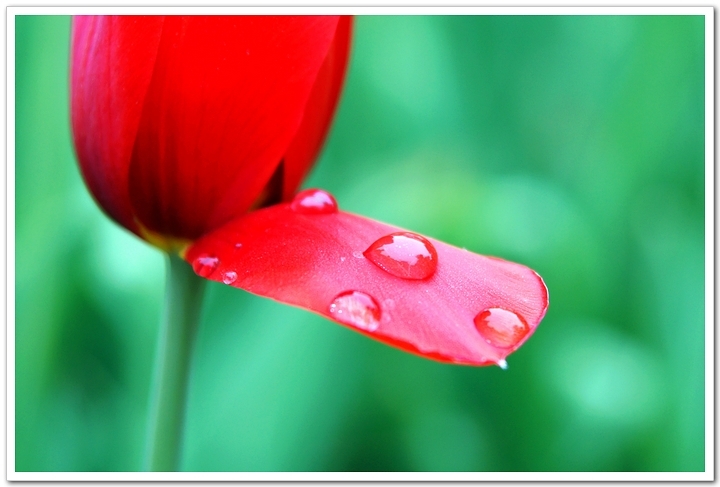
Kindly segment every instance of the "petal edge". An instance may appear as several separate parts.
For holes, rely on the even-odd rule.
[[[537,273],[527,267],[492,257],[486,257],[428,238],[437,251],[438,263],[435,275],[423,281],[401,279],[382,270],[363,256],[362,252],[379,238],[402,229],[346,212],[308,215],[292,211],[290,204],[281,204],[252,213],[233,221],[195,242],[184,255],[188,263],[210,255],[220,259],[217,267],[207,278],[221,283],[226,272],[237,275],[231,285],[253,293],[313,311],[366,335],[409,352],[440,361],[471,365],[487,365],[500,363],[530,337],[545,314],[548,303],[547,287]],[[513,347],[496,347],[479,333],[473,320],[479,313],[490,308],[501,308],[519,315],[528,325],[529,331]],[[356,291],[371,296],[379,305],[380,320],[376,328],[359,326],[338,320],[329,307],[339,296],[348,291]],[[351,307],[350,312],[357,313],[359,309]]]

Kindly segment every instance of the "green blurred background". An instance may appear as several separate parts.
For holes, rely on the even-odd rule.
[[[479,253],[499,256],[533,267],[545,279],[552,299],[548,314],[531,341],[510,357],[508,371],[438,364],[389,348],[315,315],[210,282],[191,377],[183,469],[198,471],[691,471],[704,470],[704,21],[703,17],[403,16],[357,18],[351,66],[342,102],[325,151],[306,185],[330,189],[345,209],[420,232]],[[112,223],[94,204],[83,185],[72,152],[68,107],[69,17],[16,17],[16,176],[16,470],[136,470],[141,467],[149,386],[164,284],[164,256]]]

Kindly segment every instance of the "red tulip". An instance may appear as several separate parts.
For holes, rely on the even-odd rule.
[[[85,180],[98,202],[115,220],[140,236],[166,247],[190,241],[247,212],[254,205],[292,195],[318,152],[337,101],[347,62],[351,18],[328,17],[198,16],[107,17],[75,17],[72,47],[72,123],[76,149]]]
[[[549,299],[542,279],[529,268],[495,258],[482,256],[378,222],[337,210],[334,198],[321,190],[307,190],[292,198],[320,149],[336,105],[347,64],[351,23],[348,17],[77,17],[73,24],[72,65],[72,123],[77,153],[86,183],[102,208],[120,224],[164,250],[180,252],[200,276],[313,311],[391,345],[437,360],[478,365],[501,363],[532,334],[545,313]]]

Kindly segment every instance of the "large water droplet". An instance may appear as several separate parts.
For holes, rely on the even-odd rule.
[[[214,256],[204,255],[195,259],[193,263],[193,269],[195,273],[203,277],[207,278],[214,272],[217,267],[219,263],[219,259]]]
[[[329,214],[338,212],[338,206],[334,197],[329,193],[323,190],[317,189],[307,189],[297,194],[291,204],[291,209],[297,212],[307,214]]]
[[[408,232],[397,232],[385,236],[377,240],[362,254],[377,266],[396,277],[419,280],[431,277],[436,271],[438,258],[437,253],[432,243],[422,236]]]
[[[380,307],[375,299],[368,294],[358,291],[346,291],[337,295],[334,299],[329,308],[330,314],[340,322],[354,326],[363,330],[372,332],[377,330],[380,322],[381,314]]]
[[[229,285],[236,281],[237,277],[237,273],[233,271],[228,271],[223,274],[222,281],[225,284]]]
[[[526,322],[517,314],[501,308],[488,308],[477,315],[474,319],[475,326],[479,332],[489,344],[499,348],[513,348],[528,334],[529,328]]]

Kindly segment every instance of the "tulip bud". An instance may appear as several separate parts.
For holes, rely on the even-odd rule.
[[[317,155],[337,104],[347,63],[351,22],[349,17],[321,16],[128,16],[112,17],[92,16],[73,19],[71,72],[72,126],[76,150],[85,181],[99,204],[114,220],[145,239],[165,249],[177,249],[255,207],[292,197]]]

